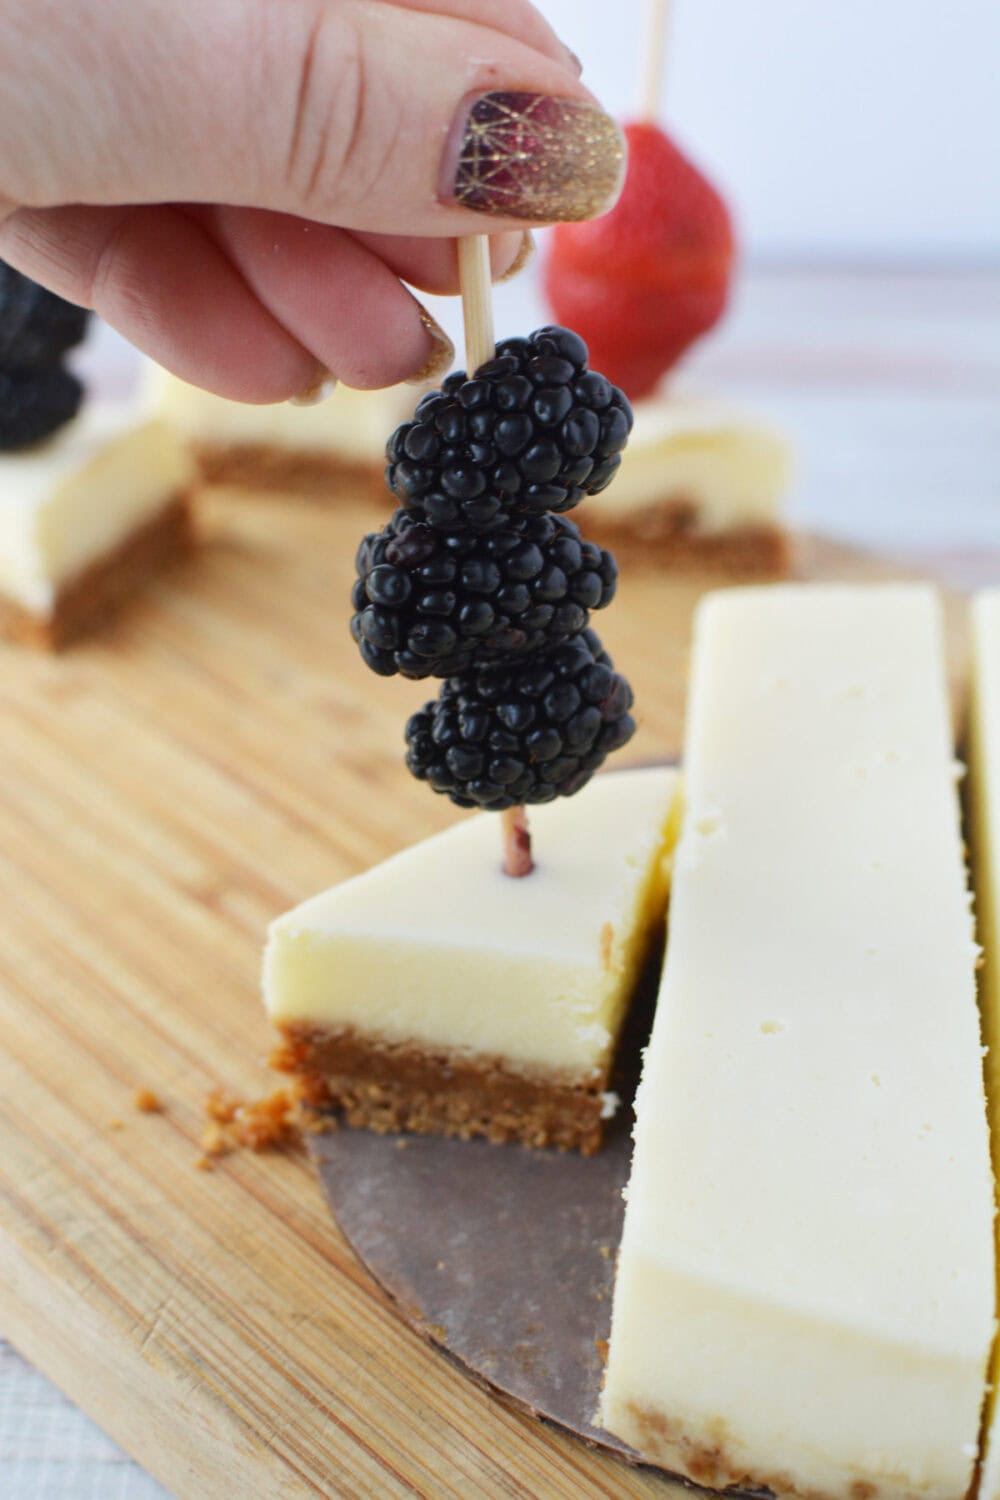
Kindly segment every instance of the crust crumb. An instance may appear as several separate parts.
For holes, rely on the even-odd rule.
[[[295,1073],[302,1060],[304,1049],[301,1042],[289,1039],[275,1046],[267,1057],[267,1065],[270,1070],[281,1073]]]
[[[133,1107],[138,1111],[144,1113],[159,1113],[163,1111],[163,1106],[158,1096],[151,1090],[141,1086],[134,1091],[132,1099]]]
[[[299,1100],[291,1089],[279,1089],[262,1099],[241,1105],[238,1109],[233,1124],[237,1144],[258,1152],[297,1146],[301,1145],[301,1132],[298,1120]]]
[[[594,1342],[602,1366],[606,1366],[608,1358],[609,1348],[609,1340],[602,1338],[596,1338]]]
[[[304,1110],[299,1091],[293,1087],[278,1089],[258,1100],[242,1100],[220,1088],[213,1089],[206,1097],[204,1105],[206,1120],[201,1139],[202,1157],[195,1163],[202,1171],[207,1169],[203,1164],[242,1148],[258,1153],[301,1149],[305,1132],[311,1133],[317,1128]]]
[[[232,1122],[239,1107],[239,1101],[234,1097],[228,1094],[221,1088],[215,1088],[207,1096],[205,1102],[205,1114],[208,1119],[223,1124],[228,1124]]]

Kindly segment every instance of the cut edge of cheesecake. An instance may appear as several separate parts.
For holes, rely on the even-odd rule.
[[[481,813],[299,906],[271,924],[264,964],[265,1003],[284,1040],[274,1065],[294,1075],[305,1101],[318,1111],[337,1111],[346,1123],[384,1132],[434,1133],[594,1152],[616,1104],[609,1090],[616,1043],[638,978],[664,924],[672,844],[680,821],[678,773],[659,768],[617,771],[597,777],[575,797],[531,809],[536,870],[520,880],[502,874],[497,819]],[[403,910],[407,892],[418,909]]]
[[[796,554],[792,534],[775,522],[709,531],[698,526],[698,503],[686,496],[669,494],[652,503],[641,519],[624,518],[616,523],[585,512],[580,525],[586,537],[614,551],[619,563],[626,566],[654,562],[656,566],[680,573],[707,573],[718,579],[740,580],[782,578],[790,572]]]
[[[391,505],[384,483],[385,445],[392,430],[410,415],[421,391],[405,384],[367,392],[339,384],[330,396],[312,406],[287,402],[258,406],[235,402],[191,385],[147,360],[143,378],[143,401],[149,412],[167,423],[193,454],[205,483],[262,492],[293,493],[318,499],[346,487]]]
[[[579,514],[584,534],[614,549],[626,563],[643,559],[676,571],[700,571],[726,578],[772,578],[788,573],[794,549],[782,515],[784,497],[792,478],[794,466],[791,446],[782,433],[759,418],[712,396],[667,388],[634,405],[635,424],[618,473],[608,490],[590,498]]]
[[[979,1000],[986,1051],[984,1067],[995,1184],[1000,1184],[1000,587],[978,593],[973,599],[970,616],[972,635],[971,668],[966,751],[969,765],[965,796],[974,882],[977,938],[983,950],[979,978]],[[990,1363],[990,1384],[984,1409],[979,1500],[1000,1500],[1000,1341],[995,1341]],[[1000,1302],[1000,1220],[996,1221],[998,1265],[998,1306]]]
[[[291,450],[276,443],[214,443],[208,440],[192,440],[190,447],[204,483],[215,486],[256,491],[294,494],[319,500],[344,487],[368,493],[373,500],[390,501],[383,479],[384,464],[374,457],[371,461],[354,460],[320,449]]]
[[[134,421],[131,414],[97,404],[38,447],[11,455],[0,467],[8,485],[0,548],[11,548],[6,565],[12,574],[7,586],[0,580],[0,636],[17,644],[49,651],[59,650],[91,630],[160,573],[193,550],[195,535],[192,502],[198,479],[192,461],[165,425],[154,420]],[[52,484],[43,482],[51,470]]]
[[[152,517],[130,530],[111,550],[59,584],[51,610],[37,613],[16,600],[0,595],[0,636],[18,644],[45,651],[57,651],[79,639],[172,564],[193,552],[195,536],[190,489],[172,495]]]
[[[992,1194],[982,1094],[972,932],[947,729],[939,609],[920,585],[808,587],[811,611],[830,608],[818,646],[795,606],[804,588],[728,590],[701,603],[697,624],[685,765],[687,811],[676,852],[667,958],[636,1105],[636,1149],[628,1192],[599,1422],[649,1460],[698,1483],[821,1500],[960,1500],[972,1484],[993,1321]],[[802,953],[820,953],[827,922],[858,935],[841,983],[818,960],[811,971],[829,994],[876,995],[891,971],[924,1041],[912,1044],[907,1070],[897,1067],[895,1022],[855,999],[851,1032],[865,1039],[865,1052],[837,1050],[835,1032],[817,1023],[785,958],[782,921],[795,918],[798,890]],[[816,874],[841,867],[843,901],[818,906],[806,871],[792,862],[786,874],[762,856],[784,803],[786,827],[818,827]],[[934,788],[926,838],[911,821],[908,844],[885,850],[893,818],[869,836],[865,830],[893,784],[897,807]],[[857,1147],[844,1153],[819,1118],[815,1098],[850,1101],[861,1122]],[[906,911],[939,909],[943,913],[941,954],[918,936],[919,967],[905,953]],[[741,959],[762,929],[755,915],[771,913],[759,962],[772,976],[740,1001]],[[920,869],[899,919],[885,926],[887,896],[878,883]],[[899,1255],[889,1241],[872,1264],[867,1213],[899,1223]],[[769,767],[777,721],[789,745],[786,770],[747,782],[747,766]],[[709,964],[714,891],[717,921],[747,908]],[[815,818],[832,784],[845,787],[842,820]],[[924,894],[928,841],[937,841],[945,873]],[[916,654],[925,676],[897,689],[898,666]],[[924,1004],[916,1008],[910,983],[924,968],[935,977]],[[920,743],[896,742],[895,700]],[[932,1015],[949,1001],[947,1053]],[[809,1227],[818,1208],[830,1218],[828,1239]],[[785,1212],[797,1172],[809,1192]],[[915,1260],[929,1220],[941,1229]],[[720,746],[735,758],[728,778]]]

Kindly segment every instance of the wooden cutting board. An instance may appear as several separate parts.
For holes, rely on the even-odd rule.
[[[245,1098],[275,1086],[262,1064],[271,1044],[258,996],[259,953],[268,919],[297,901],[451,822],[457,812],[406,775],[400,754],[403,721],[427,690],[367,674],[346,634],[347,598],[357,540],[380,520],[361,498],[327,506],[293,498],[217,494],[204,500],[204,549],[99,637],[56,660],[0,649],[0,1329],[181,1500],[315,1496],[558,1497],[661,1497],[675,1492],[664,1478],[625,1466],[498,1404],[396,1319],[332,1223],[305,1157],[231,1155],[209,1174],[196,1170],[205,1093],[219,1084]],[[628,576],[599,630],[637,690],[641,730],[620,762],[675,754],[680,744],[693,581],[673,584],[652,571]],[[808,541],[801,568],[810,577],[898,577],[900,566]],[[155,1089],[165,1109],[142,1115],[130,1103],[136,1087]],[[1000,560],[978,557],[978,576],[1000,578]]]

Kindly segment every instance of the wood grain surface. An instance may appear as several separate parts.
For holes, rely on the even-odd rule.
[[[196,1171],[204,1095],[214,1085],[257,1096],[275,1083],[262,1064],[271,1042],[258,997],[259,954],[267,920],[296,901],[452,821],[456,811],[409,778],[400,758],[402,723],[427,690],[369,676],[346,635],[347,595],[356,540],[379,520],[369,504],[347,498],[335,508],[290,498],[216,494],[204,500],[202,551],[99,637],[52,660],[6,648],[0,657],[0,1028],[0,1325],[19,1348],[183,1500],[311,1496],[654,1497],[674,1492],[661,1476],[629,1469],[497,1404],[400,1323],[355,1261],[328,1215],[305,1157],[229,1155],[210,1174]],[[680,746],[688,623],[697,583],[670,583],[652,571],[628,576],[600,631],[636,687],[642,728],[621,761],[674,754]],[[890,577],[899,569],[849,551],[808,542],[801,567],[811,576]],[[164,1112],[142,1115],[130,1103],[137,1086],[156,1090]]]

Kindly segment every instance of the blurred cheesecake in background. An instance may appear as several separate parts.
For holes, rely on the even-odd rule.
[[[782,433],[754,416],[711,396],[663,392],[633,403],[635,425],[613,485],[587,500],[576,512],[584,533],[613,548],[628,562],[638,554],[663,567],[709,571],[736,577],[780,575],[787,570],[790,559],[789,539],[783,523],[783,504],[793,473],[792,447]]]
[[[185,448],[163,422],[137,420],[137,410],[86,402],[83,384],[66,360],[86,335],[89,315],[0,260],[0,634],[21,643],[54,649],[101,621],[113,607],[189,546],[191,540],[190,495],[198,476]]]
[[[25,644],[55,649],[97,623],[127,594],[131,594],[171,560],[188,550],[192,538],[189,497],[197,478],[191,458],[166,425],[157,421],[135,422],[134,413],[92,405],[44,440],[0,456],[0,633]]]
[[[287,403],[253,405],[231,401],[184,382],[156,366],[148,366],[147,395],[153,413],[166,421],[190,448],[206,482],[260,489],[292,491],[320,496],[343,484],[365,487],[388,504],[383,481],[386,441],[396,426],[410,415],[420,393],[405,385],[372,391],[358,391],[339,384],[332,396],[312,407]]]

